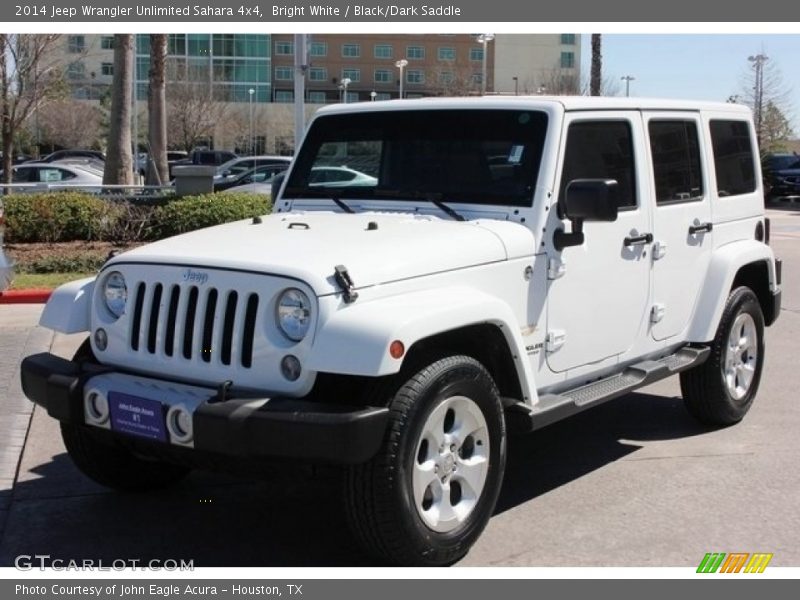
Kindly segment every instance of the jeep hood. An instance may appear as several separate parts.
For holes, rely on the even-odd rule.
[[[535,247],[532,232],[520,224],[494,220],[457,222],[424,215],[373,213],[346,214],[326,212],[293,212],[262,217],[262,222],[241,221],[188,233],[144,246],[119,255],[110,264],[128,262],[185,265],[197,268],[238,269],[295,278],[305,281],[318,296],[339,292],[333,276],[336,265],[346,266],[356,289],[441,272],[496,262],[533,254]]]

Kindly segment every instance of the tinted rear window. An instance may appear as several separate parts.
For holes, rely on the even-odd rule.
[[[754,192],[756,188],[754,149],[753,141],[751,137],[749,124],[745,121],[723,120],[711,120],[710,126],[714,157],[718,196],[723,197],[745,194]]]

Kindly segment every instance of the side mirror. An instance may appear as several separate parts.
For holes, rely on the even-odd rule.
[[[611,222],[616,221],[618,215],[619,197],[618,184],[617,180],[591,179],[577,179],[569,182],[566,188],[564,198],[559,206],[561,213],[572,222],[572,231],[568,233],[561,228],[557,229],[554,234],[554,244],[557,250],[570,246],[580,245],[584,243],[584,235],[582,229],[584,221],[595,222]]]
[[[277,201],[279,192],[286,175],[285,171],[277,174],[272,178],[271,185],[271,199],[273,207]]]

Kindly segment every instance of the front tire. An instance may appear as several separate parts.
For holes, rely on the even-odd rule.
[[[758,299],[749,287],[739,287],[732,291],[728,298],[715,338],[711,345],[711,355],[705,363],[680,375],[681,389],[685,404],[689,412],[702,423],[711,426],[727,426],[740,422],[752,405],[760,383],[764,357],[764,319]]]
[[[370,462],[349,469],[346,477],[345,502],[349,523],[357,538],[367,551],[394,565],[448,566],[465,555],[484,529],[493,512],[501,486],[505,464],[506,442],[504,417],[498,391],[490,375],[480,363],[467,356],[453,356],[433,362],[409,378],[396,393],[389,404],[390,415],[383,447]]]

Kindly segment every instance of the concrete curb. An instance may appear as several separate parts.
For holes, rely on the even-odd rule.
[[[46,303],[53,291],[52,289],[28,289],[26,290],[8,290],[4,292],[0,292],[0,304],[23,304]]]

